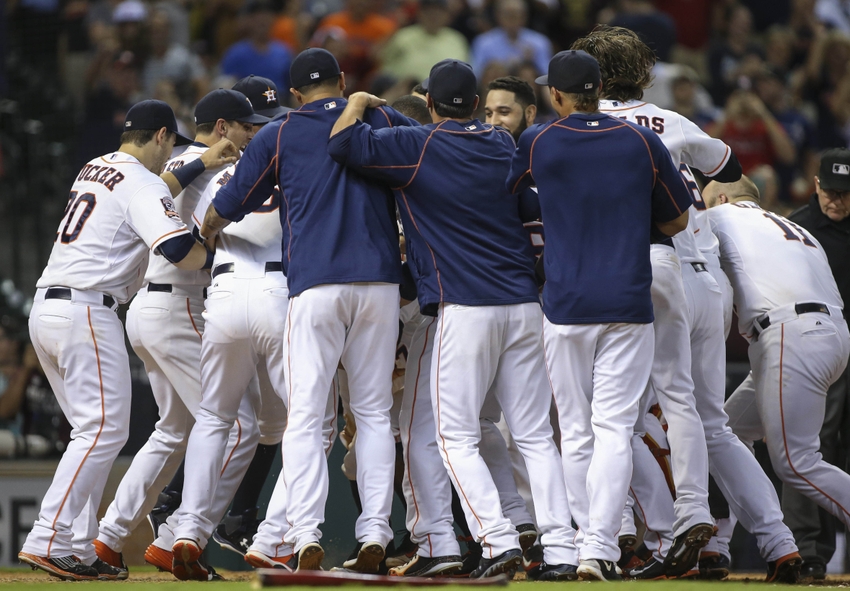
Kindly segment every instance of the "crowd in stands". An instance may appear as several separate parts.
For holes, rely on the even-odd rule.
[[[850,131],[850,0],[169,0],[123,0],[13,1],[9,25],[27,38],[26,28],[49,23],[57,33],[58,73],[75,101],[78,118],[77,163],[114,148],[126,108],[142,98],[160,98],[172,105],[189,133],[194,103],[211,88],[226,87],[249,73],[269,77],[282,89],[289,89],[288,72],[292,57],[306,47],[323,47],[335,54],[345,72],[349,90],[369,90],[390,100],[410,91],[439,59],[456,58],[472,63],[483,90],[492,78],[513,74],[530,81],[544,70],[550,57],[600,22],[628,27],[638,32],[656,51],[655,83],[646,100],[680,112],[733,147],[747,175],[756,180],[769,206],[784,214],[807,201],[820,150],[849,144]],[[544,94],[540,93],[539,120],[554,117]]]

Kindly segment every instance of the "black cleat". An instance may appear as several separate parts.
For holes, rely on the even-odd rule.
[[[462,558],[463,566],[457,576],[462,577],[469,577],[473,571],[477,569],[483,553],[481,545],[473,541],[469,540],[466,542],[467,546],[467,551]]]
[[[516,529],[519,535],[519,541],[521,550],[525,553],[530,547],[534,545],[538,537],[538,533],[535,525],[531,523],[516,525]]]
[[[26,552],[19,552],[18,559],[22,562],[30,565],[33,570],[40,569],[57,578],[68,581],[81,580],[95,580],[99,578],[99,574],[97,570],[91,566],[84,564],[72,555],[54,558],[49,558],[37,556]]]
[[[345,561],[342,566],[342,569],[331,569],[334,570],[343,570],[368,574],[377,574],[385,555],[385,549],[379,542],[365,542],[363,543],[358,543],[355,556]]]
[[[702,553],[700,557],[698,565],[700,573],[698,577],[702,580],[723,580],[729,575],[730,569],[730,560],[727,556],[717,553]]]
[[[260,522],[257,518],[258,507],[247,510],[240,515],[226,515],[222,521],[216,528],[212,536],[214,541],[222,548],[244,557],[248,550],[258,529]]]
[[[488,578],[505,573],[511,580],[522,563],[522,551],[519,549],[511,549],[491,559],[481,558],[478,567],[468,576],[471,578]]]
[[[156,504],[147,517],[148,522],[153,532],[153,537],[155,541],[158,536],[158,530],[161,524],[165,523],[167,519],[180,505],[182,498],[181,493],[174,491],[162,491],[158,496]]]
[[[673,544],[664,561],[665,574],[669,577],[678,577],[686,574],[698,565],[700,550],[706,546],[715,533],[715,529],[712,524],[702,523],[693,526],[683,533],[675,537]]]
[[[574,581],[578,579],[577,566],[567,564],[549,565],[544,562],[540,564],[538,568],[534,569],[532,576],[532,571],[528,571],[528,579],[538,581]]]
[[[769,562],[765,582],[792,584],[796,584],[800,582],[801,572],[803,561],[800,555],[796,552],[784,556],[775,561]]]
[[[99,558],[90,566],[98,572],[98,580],[126,580],[130,574],[126,568],[120,568],[113,566]]]
[[[824,563],[817,559],[804,559],[803,562],[800,573],[800,582],[805,583],[810,583],[816,581],[822,581],[826,579],[826,567]]]
[[[389,574],[392,576],[404,576],[431,577],[453,575],[459,574],[463,565],[462,558],[458,555],[452,555],[433,557],[424,557],[416,554],[408,563],[402,566],[390,569]]]
[[[641,580],[663,580],[667,578],[663,564],[654,558],[652,558],[641,565],[625,572],[625,573],[628,578]]]

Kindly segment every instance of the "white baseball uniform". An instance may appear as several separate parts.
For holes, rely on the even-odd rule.
[[[24,543],[23,551],[43,557],[59,557],[73,554],[89,564],[96,559],[92,542],[97,532],[96,513],[111,466],[128,437],[131,393],[129,365],[121,323],[115,313],[115,301],[125,303],[138,290],[150,252],[166,240],[189,231],[176,212],[167,185],[130,154],[115,152],[90,161],[77,177],[46,268],[36,285],[38,289],[30,316],[30,333],[35,351],[63,411],[72,426],[72,440],[58,466],[50,488],[44,498],[38,518]],[[74,525],[78,537],[72,541],[71,525],[88,505],[87,523]]]
[[[670,152],[692,193],[694,204],[690,209],[688,228],[672,239],[681,264],[691,358],[677,361],[690,369],[696,408],[702,423],[708,454],[708,468],[735,514],[747,514],[741,524],[756,536],[763,559],[771,561],[797,550],[791,532],[784,524],[774,488],[753,457],[734,435],[728,425],[729,418],[723,410],[725,395],[725,327],[730,319],[728,281],[720,269],[718,243],[710,227],[701,195],[689,167],[697,168],[711,178],[724,168],[732,153],[725,143],[706,134],[694,124],[679,114],[649,104],[633,101],[619,106],[623,110],[611,112],[616,116],[625,116],[656,131]],[[679,492],[678,472],[676,468],[677,434],[666,408],[661,405],[667,419],[674,479]],[[657,349],[656,354],[671,355],[664,343],[665,339],[657,336],[663,351]]]
[[[735,306],[739,319],[739,330],[751,342],[748,350],[752,371],[726,403],[733,431],[743,439],[750,441],[765,437],[774,470],[781,479],[850,526],[850,475],[836,467],[824,462],[819,452],[819,433],[824,419],[826,391],[845,369],[850,351],[850,334],[843,316],[843,304],[825,254],[816,240],[803,228],[780,216],[763,210],[754,202],[738,202],[712,208],[709,213],[712,227],[720,242],[721,262],[733,285]]]
[[[100,524],[98,539],[114,550],[121,551],[130,534],[153,507],[159,493],[174,475],[184,456],[188,435],[200,402],[200,366],[201,336],[204,330],[203,311],[205,289],[209,282],[209,272],[202,270],[182,270],[162,258],[151,259],[144,277],[144,285],[128,309],[126,322],[129,340],[136,354],[143,360],[160,417],[150,438],[134,458]],[[209,181],[216,173],[215,169],[203,172],[174,199],[175,212],[182,219],[190,221],[199,197]],[[165,164],[164,171],[174,170],[201,157],[208,147],[195,142]],[[230,445],[240,444],[244,446],[247,442],[234,431]],[[243,426],[246,434],[254,431],[255,427]]]

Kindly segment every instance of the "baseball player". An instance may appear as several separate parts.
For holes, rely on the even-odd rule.
[[[720,181],[733,181],[740,177],[741,169],[733,153],[722,141],[710,137],[684,117],[640,100],[644,89],[650,84],[654,53],[631,30],[598,26],[590,35],[577,41],[574,47],[585,49],[600,60],[604,72],[601,111],[652,129],[664,143],[685,178],[693,198],[688,230],[673,237],[675,256],[666,245],[653,246],[653,294],[656,318],[656,391],[667,421],[674,480],[677,491],[677,515],[694,509],[680,492],[683,476],[692,477],[697,465],[691,460],[682,466],[682,417],[665,403],[670,391],[681,391],[664,384],[662,376],[673,374],[693,382],[693,397],[705,436],[709,460],[708,468],[737,515],[744,515],[742,525],[756,535],[761,553],[767,562],[776,561],[797,551],[792,535],[784,524],[774,488],[753,457],[727,426],[728,418],[722,408],[725,395],[725,355],[724,306],[721,283],[728,283],[720,268],[716,240],[708,226],[704,203],[689,167]],[[635,575],[653,579],[660,574],[681,574],[694,565],[699,544],[689,546],[679,527],[674,526],[678,544],[685,540],[685,547],[674,545],[668,554],[685,551],[680,569],[670,569],[670,557],[665,564],[647,563]],[[658,505],[670,500],[650,489],[634,486],[636,494],[643,489],[642,502],[646,514],[657,514],[652,520],[658,522],[665,509]],[[681,278],[667,272],[672,256],[681,260]],[[709,558],[702,566],[703,571],[711,570]],[[687,422],[688,427],[684,435],[696,427]],[[672,297],[674,293],[683,294],[685,299]],[[691,355],[682,357],[689,347]],[[652,463],[643,465],[654,471]],[[667,371],[657,373],[663,365]],[[651,485],[653,478],[643,481]]]
[[[388,414],[392,403],[392,373],[398,329],[400,266],[397,227],[388,192],[337,164],[327,155],[327,137],[346,103],[342,97],[346,82],[335,58],[324,49],[309,49],[298,55],[291,65],[292,93],[303,107],[264,127],[246,151],[234,177],[217,193],[216,207],[208,210],[201,233],[205,238],[261,206],[277,182],[282,195],[283,263],[290,293],[285,342],[288,422],[282,443],[286,453],[283,470],[287,492],[286,517],[292,525],[285,538],[296,554],[297,569],[320,569],[324,551],[318,541],[328,486],[327,464],[323,451],[321,426],[331,381],[341,360],[347,372],[351,394],[351,409],[357,424],[357,480],[363,510],[357,521],[356,536],[362,545],[357,556],[343,565],[359,572],[376,572],[392,534],[389,524],[395,447]],[[389,109],[373,111],[368,119],[378,127],[409,123],[406,118]]]
[[[120,565],[120,554],[128,537],[153,506],[161,489],[172,477],[184,455],[187,436],[200,401],[199,361],[203,320],[201,316],[209,272],[180,269],[164,259],[152,259],[144,276],[144,284],[128,310],[127,327],[130,343],[144,363],[161,417],[148,441],[135,456],[100,524],[96,547],[102,560]],[[178,156],[169,160],[164,167],[167,172],[177,173],[197,167],[208,148],[223,138],[242,148],[253,136],[253,124],[268,121],[266,117],[256,115],[247,97],[236,91],[220,89],[209,93],[196,105],[195,118],[198,127],[195,140]],[[209,180],[218,170],[211,168],[202,172],[193,183],[186,186],[174,199],[177,215],[189,221],[199,198]],[[236,445],[240,435],[236,430],[232,444]],[[169,557],[162,557],[161,563],[170,565]]]
[[[164,102],[151,100],[135,104],[127,113],[119,150],[86,163],[75,182],[46,268],[37,283],[37,291],[30,317],[30,333],[35,351],[61,407],[74,429],[73,437],[56,470],[54,479],[44,498],[39,515],[19,555],[20,560],[60,578],[70,580],[127,578],[127,571],[107,564],[96,556],[92,541],[97,532],[94,518],[112,463],[128,438],[130,413],[130,373],[122,326],[115,312],[118,303],[128,302],[138,288],[151,251],[188,272],[210,266],[212,255],[196,241],[177,213],[168,186],[158,175],[174,147],[192,142],[176,132],[177,126],[172,109]],[[72,535],[72,524],[83,514],[90,521],[73,525],[78,534]],[[177,176],[181,184],[193,179]]]
[[[432,327],[434,342],[430,371],[432,405],[439,449],[446,469],[459,494],[472,534],[484,547],[484,555],[471,577],[487,577],[504,572],[512,575],[522,561],[518,532],[502,513],[492,476],[476,448],[480,437],[479,415],[488,392],[496,397],[529,468],[546,563],[538,574],[541,580],[575,580],[576,556],[562,476],[547,414],[552,395],[543,369],[540,308],[530,249],[519,217],[517,199],[505,193],[503,184],[515,145],[509,133],[471,118],[478,103],[476,77],[467,63],[446,59],[433,66],[427,84],[427,100],[435,124],[380,130],[368,125],[367,108],[379,106],[384,101],[366,93],[355,93],[334,127],[328,150],[335,159],[393,187],[402,215],[422,313],[438,317]]]
[[[648,383],[654,337],[650,286],[652,279],[649,251],[651,225],[667,236],[686,228],[690,196],[662,143],[651,131],[597,112],[600,77],[598,62],[583,51],[564,51],[550,60],[549,73],[536,81],[549,87],[551,102],[561,118],[549,124],[532,126],[522,134],[507,185],[516,193],[536,183],[547,242],[544,262],[547,281],[543,289],[544,333],[547,366],[559,412],[563,461],[571,510],[578,525],[579,576],[586,579],[617,580],[621,577],[615,564],[620,555],[617,537],[632,471],[631,437],[638,417],[638,403]]]
[[[735,184],[709,183],[703,192],[712,228],[720,243],[721,263],[732,284],[739,331],[749,342],[748,354],[752,371],[725,404],[732,430],[746,442],[765,438],[773,469],[782,481],[804,494],[850,526],[850,474],[824,462],[819,452],[819,433],[823,422],[827,389],[845,369],[850,351],[850,334],[843,316],[843,303],[822,247],[806,230],[784,218],[759,208],[759,190],[745,177]],[[768,580],[797,582],[802,561],[800,555],[795,552],[768,563]]]

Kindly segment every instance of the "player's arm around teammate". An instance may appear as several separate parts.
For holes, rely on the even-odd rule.
[[[130,412],[130,374],[122,324],[114,312],[118,303],[128,301],[138,287],[142,269],[151,250],[174,263],[198,270],[213,259],[202,246],[194,240],[175,210],[166,184],[157,176],[176,143],[185,144],[190,141],[176,133],[176,121],[170,107],[161,101],[144,101],[129,109],[119,150],[89,162],[78,175],[47,266],[37,284],[38,289],[30,318],[30,333],[38,358],[70,424],[74,427],[73,438],[59,464],[36,521],[18,557],[23,561],[65,579],[126,578],[126,572],[108,565],[96,557],[92,541],[97,532],[95,516],[110,468],[128,436]],[[80,517],[87,522],[73,524]]]

